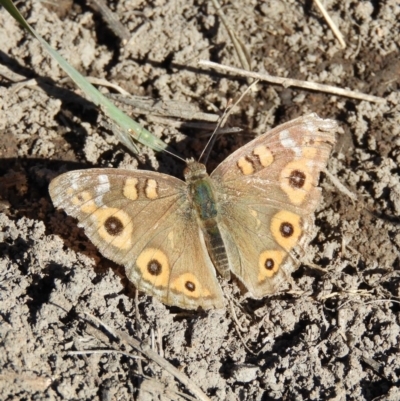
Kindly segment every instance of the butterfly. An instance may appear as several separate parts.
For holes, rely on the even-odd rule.
[[[205,165],[189,159],[184,172],[185,181],[163,174],[151,171],[112,169],[92,169],[68,172],[57,177],[51,183],[49,189],[54,205],[77,219],[88,237],[105,257],[125,267],[127,278],[140,290],[155,297],[166,304],[188,309],[204,309],[221,308],[226,304],[217,277],[217,271],[222,278],[228,280],[232,273],[242,282],[253,297],[260,298],[276,292],[284,281],[288,281],[299,263],[294,254],[303,254],[312,236],[315,210],[320,201],[321,191],[318,185],[320,172],[324,169],[335,141],[336,121],[310,114],[285,123],[258,137],[231,154],[208,176]]]

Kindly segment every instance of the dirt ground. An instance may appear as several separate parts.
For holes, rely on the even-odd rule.
[[[400,400],[400,52],[400,5],[398,1],[325,1],[325,6],[343,34],[347,47],[343,50],[311,1],[260,1],[234,0],[223,2],[223,12],[250,55],[253,71],[332,85],[382,97],[383,103],[362,101],[334,95],[262,83],[243,100],[228,124],[243,130],[218,138],[209,159],[210,171],[231,152],[277,124],[311,112],[338,121],[343,131],[328,164],[328,172],[358,198],[354,201],[324,173],[320,179],[324,197],[316,213],[316,235],[309,248],[309,260],[294,273],[291,289],[257,301],[246,296],[235,280],[223,286],[235,301],[227,309],[205,313],[193,313],[166,306],[149,296],[137,294],[124,275],[123,268],[103,258],[72,219],[54,208],[47,191],[50,180],[63,172],[93,166],[150,169],[182,177],[183,163],[166,154],[158,154],[142,146],[138,156],[129,153],[103,124],[105,118],[86,99],[36,41],[24,33],[3,8],[0,12],[0,400],[185,400],[195,396],[187,386],[150,358],[134,359],[129,354],[138,355],[118,333],[124,333],[160,355],[213,400]],[[230,99],[236,100],[249,84],[244,78],[197,67],[198,58],[241,67],[230,38],[210,2],[179,0],[119,0],[107,2],[130,34],[126,44],[106,25],[101,14],[82,0],[75,2],[64,0],[51,7],[40,1],[19,2],[23,15],[51,45],[84,75],[115,83],[133,95],[149,97],[153,103],[171,101],[177,111],[192,106],[194,111],[221,114]],[[199,157],[211,129],[193,128],[193,121],[170,118],[117,103],[151,131],[188,157]],[[70,351],[104,351],[77,355]],[[116,93],[101,85],[102,93]]]

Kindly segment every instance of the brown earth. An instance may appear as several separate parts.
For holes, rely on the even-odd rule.
[[[101,123],[105,118],[89,104],[37,41],[25,34],[4,9],[0,10],[0,289],[0,400],[117,400],[184,399],[189,390],[152,360],[138,360],[119,354],[69,355],[68,351],[124,348],[114,340],[106,345],[88,331],[94,316],[109,327],[153,346],[164,358],[195,382],[212,400],[400,400],[400,225],[400,53],[400,6],[397,0],[378,2],[324,2],[348,44],[343,51],[312,2],[233,0],[224,4],[223,11],[251,57],[253,70],[352,89],[384,98],[383,104],[260,83],[257,91],[247,95],[228,124],[244,131],[219,138],[211,152],[210,170],[236,148],[275,125],[310,112],[338,120],[344,131],[328,164],[329,173],[359,197],[354,202],[323,174],[321,182],[324,198],[316,213],[317,234],[309,249],[310,261],[295,272],[293,289],[258,301],[242,296],[235,281],[224,287],[236,297],[232,309],[203,313],[187,313],[161,304],[156,300],[140,293],[135,304],[135,293],[123,275],[123,269],[103,258],[71,218],[53,208],[48,192],[49,181],[62,172],[90,166],[145,168],[180,176],[184,165],[167,154],[157,154],[142,146],[138,157],[130,154]],[[111,81],[134,95],[175,101],[178,109],[188,104],[203,112],[221,113],[230,99],[237,99],[249,84],[244,79],[199,68],[196,60],[200,58],[240,67],[234,48],[211,3],[179,0],[135,1],[122,0],[109,3],[131,35],[126,46],[108,27],[100,15],[83,1],[67,2],[51,8],[38,1],[19,2],[24,16],[50,44],[84,75]],[[155,119],[153,113],[141,112],[135,118],[187,157],[197,157],[205,145],[204,129],[175,128],[176,124]]]

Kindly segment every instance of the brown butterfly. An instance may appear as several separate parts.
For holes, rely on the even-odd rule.
[[[50,185],[50,194],[55,205],[77,219],[87,235],[104,256],[125,267],[127,276],[138,289],[156,297],[164,303],[187,309],[224,307],[224,298],[216,276],[216,269],[224,279],[229,279],[231,272],[241,280],[253,296],[257,298],[276,292],[279,286],[297,267],[298,261],[291,256],[293,251],[304,250],[310,239],[314,220],[313,213],[320,200],[321,192],[317,186],[321,170],[325,167],[335,140],[336,122],[311,114],[286,123],[253,140],[233,153],[208,176],[204,164],[188,160],[184,175],[186,182],[168,175],[148,171],[113,169],[93,169],[69,172],[54,179]]]

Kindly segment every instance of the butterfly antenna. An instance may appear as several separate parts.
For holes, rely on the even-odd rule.
[[[205,147],[199,157],[198,161],[200,162],[200,161],[205,154],[203,165],[204,164],[206,164],[210,155],[212,149],[214,145],[217,135],[218,130],[222,127],[222,124],[225,124],[226,120],[225,116],[227,116],[227,112],[230,108],[229,104],[225,109],[223,114],[219,119],[216,126],[207,143]]]
[[[181,157],[178,155],[166,149],[163,149],[162,151],[182,161],[185,163],[188,162],[182,157]]]
[[[241,95],[238,99],[233,105],[229,104],[225,109],[223,114],[219,120],[216,127],[199,158],[199,162],[207,150],[205,158],[204,164],[206,164],[210,155],[211,150],[215,142],[216,138],[216,134],[219,129],[225,126],[227,120],[230,115],[233,111],[234,107],[238,105],[246,94],[251,90],[258,84],[259,80],[257,79],[250,85],[246,89]]]

